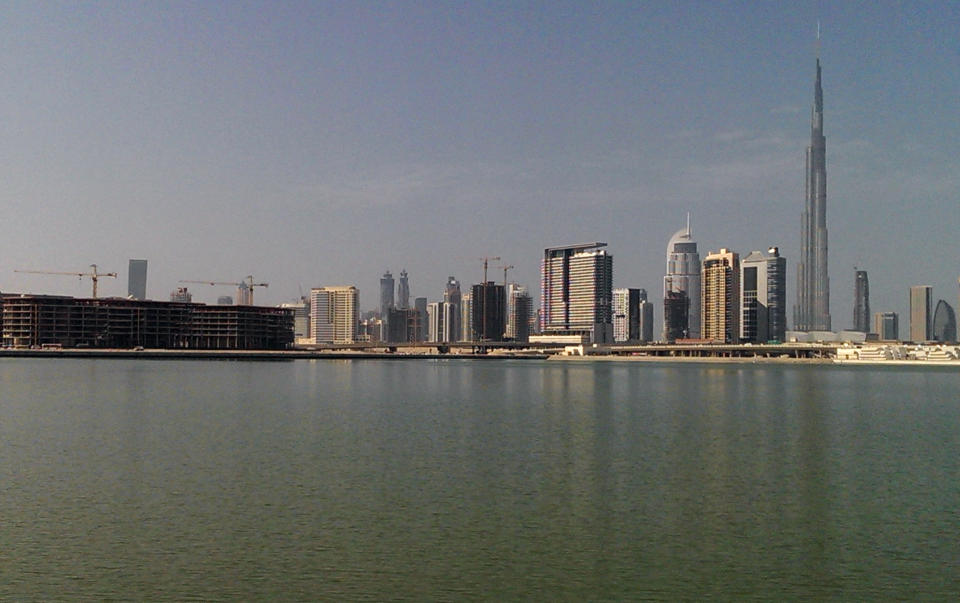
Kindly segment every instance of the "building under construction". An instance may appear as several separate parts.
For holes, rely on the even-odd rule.
[[[2,305],[2,338],[4,347],[43,347],[48,346],[104,348],[126,348],[232,350],[285,349],[293,343],[293,313],[290,309],[255,306],[211,306],[195,303],[152,301],[118,298],[97,299],[25,294],[0,294]]]

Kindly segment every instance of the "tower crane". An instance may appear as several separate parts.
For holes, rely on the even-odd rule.
[[[487,281],[488,265],[489,261],[493,260],[494,261],[499,261],[502,259],[498,256],[493,257],[489,257],[475,258],[483,262],[483,279],[482,283],[485,285]]]
[[[239,289],[241,293],[245,292],[248,297],[246,300],[236,300],[238,305],[253,305],[253,293],[254,287],[268,287],[269,283],[254,283],[252,275],[249,275],[239,282],[212,281],[206,280],[180,280],[179,282],[183,283],[206,284],[212,286],[235,286]],[[249,302],[244,304],[244,301]]]
[[[516,267],[513,265],[506,265],[499,267],[503,270],[504,274],[504,290],[506,294],[507,283],[507,280],[508,270],[514,269]]]
[[[81,279],[85,277],[91,278],[92,282],[92,298],[95,299],[98,297],[98,280],[103,277],[109,277],[116,278],[118,274],[114,272],[104,273],[98,272],[96,264],[91,264],[92,272],[86,272],[49,271],[35,270],[14,270],[14,272],[19,273],[39,274],[76,276]]]

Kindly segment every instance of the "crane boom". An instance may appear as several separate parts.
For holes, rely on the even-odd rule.
[[[496,261],[500,261],[501,259],[498,255],[493,257],[488,257],[476,258],[483,262],[483,283],[485,284],[487,281],[488,266],[488,262],[492,260]]]
[[[49,271],[39,270],[14,270],[14,272],[19,273],[78,276],[81,280],[84,276],[91,278],[92,284],[92,298],[97,300],[98,294],[98,284],[99,278],[106,277],[117,278],[117,272],[102,273],[97,271],[97,264],[91,264],[92,272]]]
[[[234,286],[243,291],[247,292],[248,298],[249,305],[253,305],[253,291],[255,287],[268,287],[269,283],[254,283],[252,275],[248,275],[242,280],[238,282],[203,280],[188,280],[182,279],[177,282],[185,283],[204,284],[212,286]]]

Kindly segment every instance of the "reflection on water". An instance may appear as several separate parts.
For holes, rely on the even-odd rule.
[[[956,534],[960,499],[957,375],[947,371],[858,370],[838,367],[561,362],[377,361],[258,363],[13,360],[0,364],[0,436],[4,453],[0,459],[0,599],[94,598],[177,599],[201,598],[414,599],[508,598],[569,599],[838,597],[865,598],[948,597],[958,592]]]

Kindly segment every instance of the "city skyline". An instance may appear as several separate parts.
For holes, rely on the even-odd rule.
[[[89,295],[89,281],[13,273],[14,269],[79,270],[93,263],[120,273],[130,257],[150,260],[147,297],[164,300],[180,279],[238,280],[250,274],[271,287],[257,291],[257,303],[276,305],[324,283],[356,283],[364,307],[375,307],[377,278],[385,266],[409,270],[412,296],[434,298],[448,274],[470,284],[481,282],[479,256],[498,255],[517,267],[510,277],[536,291],[541,250],[567,241],[604,240],[618,260],[614,287],[661,288],[663,244],[690,210],[702,249],[732,248],[742,252],[779,245],[788,261],[788,297],[795,299],[798,209],[803,201],[803,151],[809,139],[809,85],[817,18],[824,23],[821,56],[829,87],[832,311],[841,329],[852,302],[854,264],[871,272],[871,308],[907,316],[909,286],[930,283],[937,298],[955,299],[960,246],[950,230],[956,222],[958,129],[951,111],[960,75],[953,42],[960,10],[954,6],[754,6],[696,7],[553,4],[506,7],[436,5],[363,7],[292,3],[288,5],[143,5],[68,11],[56,5],[14,5],[0,28],[8,47],[0,66],[15,76],[0,106],[6,125],[0,203],[15,220],[0,257],[0,291]],[[123,278],[101,282],[102,296],[125,295]],[[226,290],[194,289],[195,300],[211,303]]]

